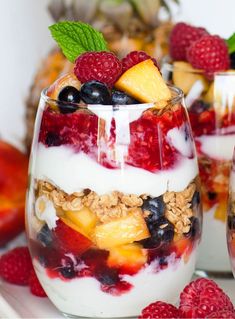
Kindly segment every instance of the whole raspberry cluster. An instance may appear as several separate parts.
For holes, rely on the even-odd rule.
[[[74,73],[81,82],[82,83],[88,82],[94,80],[107,84],[110,87],[112,87],[122,72],[122,65],[118,58],[112,53],[104,51],[100,52],[87,52],[80,55],[75,62]]]
[[[235,318],[235,311],[232,303],[228,296],[224,293],[222,289],[213,281],[208,279],[203,278],[199,278],[191,283],[185,287],[183,291],[180,295],[180,301],[179,308],[165,302],[157,301],[151,304],[143,309],[139,319],[147,319],[170,318],[224,318],[231,319]]]
[[[28,247],[17,247],[4,254],[0,257],[0,277],[7,282],[18,285],[25,286],[29,285],[31,293],[35,295],[41,297],[46,297],[46,294],[43,289],[37,277],[33,267]]]
[[[186,56],[187,50],[193,42],[197,41],[198,40],[205,35],[208,35],[208,32],[203,28],[198,27],[194,27],[188,24],[181,22],[177,24],[176,24],[172,31],[170,35],[170,54],[173,59],[177,61],[187,61],[187,57]]]
[[[226,41],[217,35],[210,35],[204,28],[196,27],[181,22],[176,24],[173,29],[170,36],[170,54],[173,60],[177,60],[186,61],[190,63],[194,68],[204,70],[206,76],[210,79],[212,79],[215,72],[228,70],[230,66],[230,59],[228,47]]]

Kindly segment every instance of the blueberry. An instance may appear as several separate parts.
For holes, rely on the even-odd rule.
[[[104,84],[100,82],[96,81],[89,81],[91,82],[84,83],[81,88],[80,96],[83,101],[88,104],[102,104],[106,105],[111,104],[111,98],[110,93],[108,87]]]
[[[165,257],[161,257],[159,260],[159,265],[161,269],[163,269],[167,268],[168,264],[168,262]]]
[[[113,91],[111,99],[111,104],[116,105],[123,105],[138,104],[139,102],[125,93],[121,91]]]
[[[233,230],[235,229],[235,216],[233,215],[229,215],[227,221],[228,229]]]
[[[161,217],[154,223],[148,224],[149,232],[150,230],[151,237],[141,242],[143,243],[144,248],[155,248],[160,246],[164,244],[170,243],[173,239],[174,235],[174,227],[165,217]]]
[[[72,265],[68,265],[67,267],[61,267],[59,270],[59,271],[64,278],[71,279],[75,277],[76,275],[76,273]]]
[[[58,102],[58,106],[60,111],[62,114],[66,114],[75,112],[78,108],[76,104],[80,102],[80,93],[75,87],[71,86],[65,86],[60,92],[58,96],[58,100],[62,103]],[[70,104],[66,104],[67,101]]]
[[[71,86],[65,86],[60,92],[58,96],[58,100],[64,102],[75,103],[79,103],[80,101],[80,93],[75,87]]]
[[[217,193],[215,192],[208,192],[207,195],[208,195],[208,199],[212,201],[216,199],[217,195]]]
[[[59,109],[62,114],[65,114],[74,113],[78,108],[76,104],[67,104],[63,102],[63,103],[61,102],[60,104],[58,101],[57,105],[58,104]]]
[[[231,69],[235,69],[235,52],[234,52],[230,54],[231,68]]]
[[[50,147],[51,146],[59,146],[61,143],[59,135],[55,134],[57,133],[52,132],[48,132],[46,136],[45,141],[46,145]]]
[[[51,231],[47,225],[46,223],[41,229],[37,235],[37,240],[41,242],[43,246],[48,247],[52,245],[53,240],[52,236],[52,232]]]
[[[106,267],[104,267],[102,268],[97,270],[95,274],[96,279],[102,284],[105,285],[115,285],[119,280],[119,278],[117,270]]]
[[[193,216],[193,217],[190,218],[191,224],[189,232],[185,234],[186,237],[195,238],[198,234],[199,236],[200,230],[200,224],[199,219]]]
[[[189,109],[189,112],[195,113],[199,114],[209,109],[210,105],[209,103],[206,103],[202,100],[195,100],[192,104]]]
[[[163,200],[162,196],[161,196],[153,198],[149,197],[146,197],[148,198],[144,200],[142,207],[141,207],[144,212],[149,212],[149,214],[146,218],[146,222],[148,223],[152,223],[156,221],[161,217],[164,215],[165,208],[165,204],[163,201]]]

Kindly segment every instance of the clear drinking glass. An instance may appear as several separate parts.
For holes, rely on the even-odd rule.
[[[226,245],[226,221],[228,189],[229,174],[235,138],[235,71],[220,72],[216,73],[213,80],[209,80],[205,77],[203,72],[186,68],[184,62],[176,62],[173,64],[164,64],[162,69],[163,77],[171,83],[180,87],[185,92],[185,103],[188,109],[189,116],[195,141],[199,163],[199,168],[202,187],[203,219],[203,225],[202,240],[199,251],[199,256],[197,266],[200,274],[206,273],[206,275],[231,277],[231,270]]]
[[[179,293],[191,277],[194,271],[198,246],[201,233],[201,211],[197,161],[193,139],[186,109],[183,105],[183,94],[181,90],[170,86],[173,98],[160,110],[153,104],[143,104],[122,106],[114,105],[77,105],[51,100],[43,91],[37,116],[30,165],[30,180],[27,203],[27,233],[34,266],[39,279],[49,298],[61,312],[69,316],[73,316],[109,318],[137,316],[143,307],[156,300],[164,300],[175,303]],[[68,108],[74,113],[64,114],[59,111]]]

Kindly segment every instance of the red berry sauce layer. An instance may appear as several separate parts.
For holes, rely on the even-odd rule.
[[[184,124],[187,125],[187,116],[182,105],[176,105],[160,114],[151,109],[145,111],[140,118],[130,123],[130,142],[127,155],[125,161],[127,164],[154,172],[161,169],[165,169],[173,167],[180,158],[180,154],[170,143],[167,137],[167,132],[174,128],[180,127]],[[98,140],[98,132],[105,131],[100,129],[102,121],[97,116],[86,111],[79,111],[69,114],[63,114],[55,112],[48,107],[44,110],[39,137],[39,141],[48,147],[54,146],[67,145],[71,145],[76,152],[83,152],[97,161],[98,145],[101,144]],[[116,137],[115,121],[112,119],[109,139],[104,132],[103,136],[105,147],[109,152],[114,150]],[[101,150],[99,163],[108,168],[117,168],[118,166],[115,159],[108,157],[105,151]]]

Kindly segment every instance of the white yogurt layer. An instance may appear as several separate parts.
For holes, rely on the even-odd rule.
[[[234,148],[235,144],[235,134],[230,134],[226,135],[203,135],[200,137],[198,137],[195,139],[201,143],[201,151],[206,155],[213,159],[218,160],[231,160],[232,158]]]
[[[94,191],[100,195],[114,191],[139,195],[147,193],[153,196],[158,196],[167,191],[181,191],[187,187],[190,182],[198,173],[197,161],[196,158],[190,159],[186,158],[181,160],[173,169],[152,173],[146,170],[126,165],[123,170],[119,169],[108,169],[102,166],[85,154],[81,152],[75,153],[73,149],[67,146],[51,147],[48,148],[40,143],[34,157],[34,167],[32,171],[34,172],[34,178],[39,179],[48,180],[69,194],[78,191],[88,188]]]
[[[93,278],[84,278],[74,279],[70,281],[63,281],[57,278],[52,279],[48,277],[44,268],[37,262],[35,262],[35,267],[39,278],[47,294],[56,307],[64,313],[72,315],[93,318],[98,317],[102,318],[119,317],[126,318],[130,316],[136,316],[140,314],[142,309],[152,302],[159,300],[166,301],[172,303],[176,303],[180,292],[190,280],[193,273],[196,259],[195,249],[191,254],[186,265],[183,260],[176,264],[169,265],[168,268],[157,273],[153,273],[154,262],[146,268],[133,276],[125,276],[125,279],[131,283],[134,287],[128,292],[120,296],[113,296],[107,293],[102,292],[99,282]]]
[[[202,238],[201,242],[199,246],[199,254],[197,264],[197,269],[202,269],[208,271],[212,271],[231,272],[231,268],[227,249],[226,234],[226,223],[214,218],[215,211],[218,205],[213,206],[209,211],[203,213],[203,225]]]

